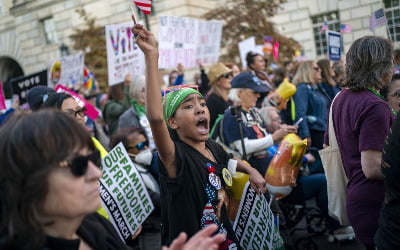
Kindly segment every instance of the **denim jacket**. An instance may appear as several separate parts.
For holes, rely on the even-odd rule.
[[[305,138],[310,137],[310,129],[320,131],[325,131],[327,122],[327,118],[328,102],[327,98],[318,90],[318,87],[313,85],[304,83],[297,84],[297,89],[296,93],[293,98],[295,103],[296,113],[295,121],[299,120],[301,117],[305,120],[299,124],[299,128],[298,133],[301,138]]]

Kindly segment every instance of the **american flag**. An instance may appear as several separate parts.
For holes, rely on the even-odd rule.
[[[320,30],[320,33],[322,33],[327,30],[328,30],[328,23],[325,21],[322,26]]]
[[[143,13],[147,14],[151,14],[151,10],[152,2],[151,0],[133,0],[133,1],[140,10],[142,10]]]
[[[340,32],[343,33],[351,33],[352,31],[352,29],[350,25],[344,24],[340,24]]]
[[[387,22],[384,11],[382,8],[373,13],[369,20],[370,30],[373,31],[375,30],[375,28],[383,25],[387,23]]]

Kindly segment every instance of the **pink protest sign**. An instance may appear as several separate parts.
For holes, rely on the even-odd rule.
[[[96,120],[99,114],[99,112],[85,99],[73,91],[69,89],[62,85],[57,85],[54,89],[58,92],[64,92],[69,94],[75,98],[75,99],[81,107],[86,107],[87,110],[86,115],[91,118],[91,119]]]
[[[3,94],[2,85],[2,81],[0,81],[0,110],[4,110],[8,108],[6,108],[5,99]]]

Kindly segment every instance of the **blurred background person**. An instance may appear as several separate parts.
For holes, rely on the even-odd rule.
[[[124,83],[120,83],[115,85],[109,86],[108,93],[108,99],[103,109],[103,116],[108,128],[108,134],[109,136],[113,135],[116,131],[118,127],[118,122],[119,118],[130,106],[129,99],[125,96],[124,89]]]
[[[343,81],[345,77],[345,68],[343,62],[334,62],[332,66],[335,74],[335,76],[333,76],[333,80],[334,79],[336,83],[339,88],[343,85]]]
[[[397,115],[400,110],[400,74],[399,74],[394,73],[392,77],[391,81],[389,85],[385,85],[380,91],[380,94],[385,98],[387,102],[390,107],[396,114]]]
[[[239,73],[240,75],[240,69],[237,64],[236,64],[232,62],[224,62],[224,65],[230,69],[232,70],[233,76],[234,77],[238,75]]]
[[[266,63],[264,57],[260,54],[251,51],[247,53],[246,57],[246,61],[249,72],[255,76],[259,78],[260,81],[264,84],[265,84],[269,91],[274,89],[276,87],[272,85],[272,84],[271,80],[265,70],[266,70]]]
[[[210,91],[206,97],[206,103],[210,113],[210,123],[209,127],[212,128],[219,114],[224,114],[225,110],[229,107],[230,103],[228,97],[229,91],[231,88],[231,81],[233,77],[232,70],[228,68],[222,63],[218,63],[211,66],[208,73],[211,88]]]
[[[320,91],[327,97],[329,101],[329,106],[333,99],[336,94],[340,91],[340,89],[334,79],[335,75],[335,72],[331,63],[328,59],[320,59],[317,63],[318,66],[321,70],[321,79],[319,83],[320,88],[321,87]]]
[[[299,136],[303,139],[307,139],[307,143],[309,147],[314,147],[318,149],[322,149],[327,120],[328,101],[327,97],[322,94],[318,88],[318,82],[321,78],[321,71],[317,64],[313,61],[309,60],[301,63],[298,68],[296,74],[293,79],[293,84],[295,84],[297,88],[295,95],[292,97],[295,104],[295,118],[293,122],[296,122],[301,118],[305,119],[299,125]]]
[[[239,152],[243,159],[248,161],[251,166],[258,170],[263,177],[269,164],[267,148],[273,145],[279,140],[289,133],[298,131],[292,126],[283,126],[272,134],[269,134],[265,129],[263,121],[256,107],[256,103],[261,93],[268,92],[268,88],[250,73],[246,72],[242,72],[232,80],[232,87],[229,96],[236,106],[225,111],[223,123],[223,135],[225,144],[235,151]]]
[[[119,117],[118,122],[118,129],[130,127],[139,127],[143,128],[146,132],[147,136],[149,139],[149,146],[151,150],[155,149],[153,137],[147,117],[145,107],[145,77],[142,75],[137,75],[132,77],[132,80],[130,84],[129,91],[129,96],[131,101],[131,105],[129,109],[128,109]]]

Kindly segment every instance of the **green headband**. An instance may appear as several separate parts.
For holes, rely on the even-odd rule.
[[[181,88],[179,90],[167,93],[164,97],[163,104],[164,115],[164,119],[168,127],[168,125],[167,120],[172,117],[179,106],[186,97],[191,94],[196,94],[202,97],[201,93],[196,90],[192,88]]]

